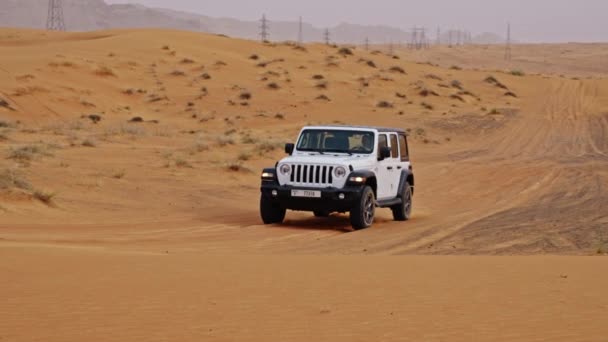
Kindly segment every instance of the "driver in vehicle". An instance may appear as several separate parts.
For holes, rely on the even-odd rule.
[[[363,135],[361,141],[363,150],[367,152],[372,152],[373,150],[373,139],[371,135]]]

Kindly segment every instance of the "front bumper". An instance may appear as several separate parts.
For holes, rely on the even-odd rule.
[[[300,211],[318,211],[331,213],[332,212],[349,212],[360,200],[363,186],[348,186],[342,189],[330,188],[312,188],[292,186],[282,186],[276,182],[263,182],[261,188],[262,197],[264,196],[278,206],[285,209]],[[321,192],[321,198],[310,198],[292,197],[292,190],[308,190]],[[345,197],[341,200],[341,194]]]

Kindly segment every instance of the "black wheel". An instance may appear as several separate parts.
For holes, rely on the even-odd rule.
[[[313,212],[315,217],[324,218],[329,217],[330,215],[330,213],[326,211],[315,211]]]
[[[412,190],[409,182],[406,182],[403,191],[401,195],[402,203],[398,205],[391,207],[393,214],[394,220],[399,221],[406,221],[410,219],[412,207]]]
[[[272,201],[262,194],[260,201],[260,211],[261,217],[265,225],[266,224],[273,224],[282,223],[285,217],[286,210],[272,203]]]
[[[375,208],[376,206],[374,193],[371,187],[367,186],[363,189],[360,200],[351,210],[350,213],[350,219],[352,227],[357,230],[364,229],[369,227],[373,224],[375,213]]]

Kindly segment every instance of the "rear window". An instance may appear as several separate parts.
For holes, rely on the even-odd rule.
[[[400,152],[401,160],[404,161],[409,161],[409,151],[406,138],[404,135],[400,135],[399,138]]]
[[[391,157],[394,158],[399,158],[399,153],[398,140],[396,135],[395,134],[391,134]]]

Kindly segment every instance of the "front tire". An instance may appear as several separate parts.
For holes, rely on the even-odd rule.
[[[411,185],[407,182],[406,182],[403,190],[401,195],[402,203],[398,205],[391,207],[393,215],[395,221],[405,221],[409,220],[411,216],[412,204],[412,192]]]
[[[314,211],[313,213],[315,217],[320,218],[326,218],[330,216],[330,213],[326,211]]]
[[[375,196],[373,191],[371,187],[365,186],[361,193],[361,197],[358,203],[351,209],[350,214],[350,219],[352,227],[356,230],[364,229],[370,227],[373,223],[375,215],[375,209],[376,205]]]
[[[261,217],[265,225],[266,224],[278,224],[283,222],[286,214],[286,209],[280,207],[274,204],[272,201],[262,194],[260,201],[260,211]]]

